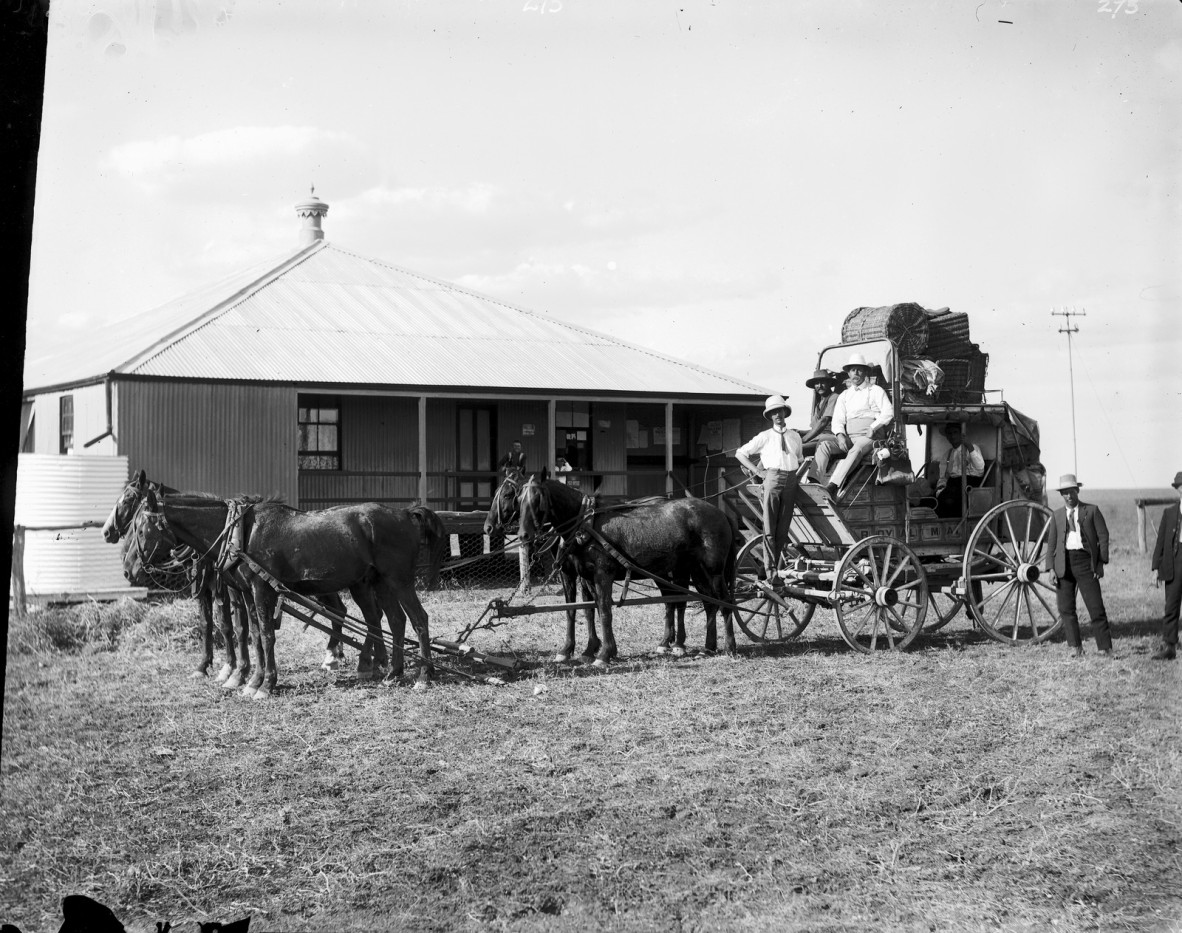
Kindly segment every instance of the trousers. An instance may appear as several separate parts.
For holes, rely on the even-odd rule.
[[[829,466],[835,456],[844,455],[829,477],[828,482],[839,487],[848,475],[874,445],[870,434],[874,418],[850,418],[846,425],[850,446],[845,448],[836,437],[832,440],[818,446],[815,458],[818,471],[823,475],[829,473]]]
[[[788,540],[788,534],[794,509],[799,480],[795,472],[769,469],[763,478],[762,493],[763,524],[765,537],[771,550],[768,562],[773,567]]]
[[[1182,606],[1182,546],[1173,551],[1174,572],[1172,581],[1165,584],[1165,607],[1162,622],[1162,641],[1166,644],[1174,646],[1178,645],[1180,610]]]
[[[1067,644],[1072,647],[1081,647],[1080,629],[1076,608],[1077,591],[1082,596],[1089,615],[1097,647],[1100,651],[1112,648],[1111,633],[1101,591],[1100,581],[1093,572],[1089,553],[1085,550],[1067,550],[1065,572],[1058,580],[1056,596],[1058,610],[1063,620]]]

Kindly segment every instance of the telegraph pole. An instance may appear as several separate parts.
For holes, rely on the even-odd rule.
[[[1069,310],[1051,312],[1052,316],[1061,316],[1065,318],[1064,325],[1058,332],[1067,334],[1069,363],[1069,371],[1071,398],[1073,446],[1073,465],[1076,475],[1078,475],[1078,456],[1076,442],[1076,428],[1073,371],[1071,340],[1071,335],[1078,332],[1079,328],[1071,323],[1071,318],[1086,316],[1086,310],[1077,312],[1073,308]]]

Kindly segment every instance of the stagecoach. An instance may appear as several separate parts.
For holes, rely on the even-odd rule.
[[[740,553],[735,598],[740,629],[755,642],[779,642],[799,636],[820,606],[832,609],[844,640],[859,652],[906,648],[922,631],[935,632],[965,609],[976,626],[998,642],[1013,645],[1045,642],[1062,626],[1045,562],[1049,516],[1038,450],[1038,425],[1005,403],[996,392],[943,388],[931,395],[910,378],[915,371],[891,340],[881,340],[828,346],[819,355],[817,368],[839,372],[852,354],[861,353],[892,400],[896,414],[888,438],[851,473],[833,501],[820,484],[801,484],[787,545],[780,554],[770,556],[761,532],[759,486],[740,484],[724,500],[742,519],[746,541]],[[964,485],[956,514],[939,514],[929,501],[909,496],[908,472],[921,477],[928,463],[942,464],[950,447],[939,430],[950,423],[962,425],[965,441],[981,448],[986,467],[978,485]],[[909,454],[914,471],[899,468],[900,457]]]

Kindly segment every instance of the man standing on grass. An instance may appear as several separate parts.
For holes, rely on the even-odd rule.
[[[1053,513],[1047,556],[1047,567],[1052,573],[1056,584],[1057,608],[1063,619],[1067,642],[1073,658],[1083,655],[1076,605],[1077,589],[1082,596],[1089,614],[1097,647],[1101,655],[1112,656],[1111,634],[1101,592],[1100,580],[1104,573],[1104,566],[1109,560],[1109,535],[1099,507],[1079,501],[1079,483],[1073,473],[1061,476],[1057,489],[1064,500],[1064,506]]]
[[[1176,659],[1177,650],[1180,609],[1182,605],[1182,547],[1179,540],[1179,530],[1182,525],[1182,470],[1176,474],[1172,485],[1180,498],[1178,507],[1167,507],[1162,515],[1152,558],[1151,570],[1156,572],[1158,582],[1165,585],[1165,608],[1162,621],[1161,644],[1157,651],[1152,655],[1153,659],[1166,660]]]

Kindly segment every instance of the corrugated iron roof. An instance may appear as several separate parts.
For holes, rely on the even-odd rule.
[[[80,382],[111,372],[146,376],[241,381],[473,387],[723,395],[764,395],[770,390],[542,314],[526,310],[320,241],[109,328],[101,342],[89,334],[82,344],[50,357],[26,361],[25,391]]]

